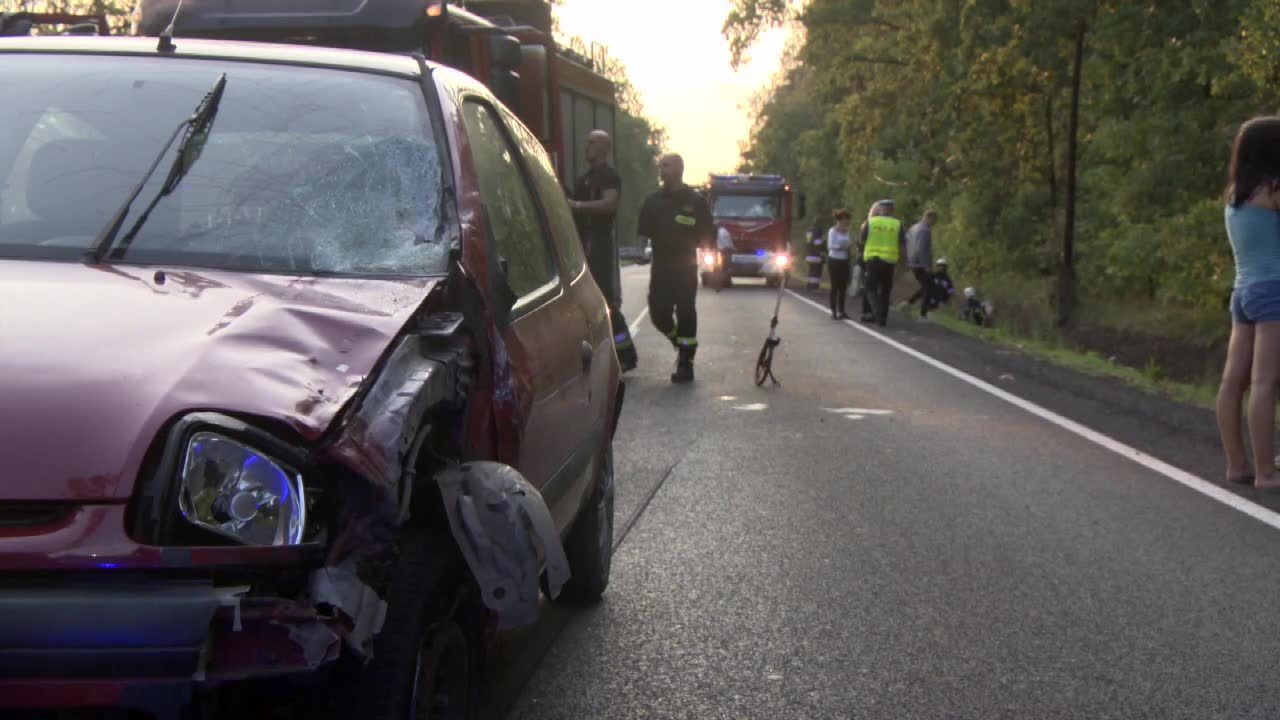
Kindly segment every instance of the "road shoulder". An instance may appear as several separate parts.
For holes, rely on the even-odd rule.
[[[882,334],[921,353],[1094,430],[1271,509],[1280,511],[1280,498],[1222,483],[1222,454],[1214,412],[1151,393],[1114,378],[1095,376],[1067,368],[1018,350],[989,343],[953,331],[934,323],[919,322],[913,314],[895,310]],[[802,289],[796,292],[808,299],[825,305],[826,294]]]

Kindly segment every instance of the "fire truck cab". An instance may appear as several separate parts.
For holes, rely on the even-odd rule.
[[[733,243],[729,266],[722,271],[727,277],[763,277],[771,288],[780,283],[789,263],[792,219],[802,219],[805,213],[804,196],[799,196],[798,208],[793,208],[793,195],[791,186],[782,175],[711,175],[705,191],[716,227],[728,230]],[[704,285],[714,282],[710,272],[703,272]]]
[[[599,72],[607,60],[603,48],[594,45],[592,58],[559,45],[552,35],[551,5],[543,0],[470,0],[464,9],[445,0],[395,0],[373,3],[362,0],[327,0],[305,3],[289,0],[184,0],[179,8],[179,0],[140,0],[134,12],[134,34],[158,36],[172,24],[174,36],[315,45],[382,52],[422,54],[428,59],[462,71],[481,81],[536,135],[551,156],[562,184],[569,188],[576,176],[586,171],[585,136],[595,128],[614,134],[616,111],[614,83]]]
[[[60,29],[61,34],[72,35],[110,35],[110,28],[107,18],[104,14],[43,13],[21,11],[0,13],[0,37],[17,37],[38,34],[37,29],[49,28]]]

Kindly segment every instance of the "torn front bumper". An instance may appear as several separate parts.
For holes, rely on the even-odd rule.
[[[228,682],[310,672],[338,658],[342,643],[337,622],[279,597],[245,597],[246,586],[220,587],[207,580],[140,580],[136,584],[113,579],[111,584],[47,580],[7,586],[0,598],[0,711],[11,709],[127,708],[149,712],[156,717],[171,717],[188,704],[198,689]]]

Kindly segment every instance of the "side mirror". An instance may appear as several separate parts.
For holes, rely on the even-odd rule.
[[[30,35],[33,25],[32,21],[24,17],[13,15],[0,15],[0,36],[20,37]]]
[[[491,67],[514,71],[520,68],[524,60],[519,40],[511,35],[504,35],[494,34],[488,36],[487,40]]]
[[[521,83],[518,71],[524,60],[519,40],[512,36],[494,34],[487,37],[488,50],[491,70],[488,85],[495,96],[517,116],[521,115]]]
[[[806,197],[804,193],[800,193],[797,197],[797,207],[796,218],[797,220],[804,219],[807,214],[807,208]]]
[[[514,72],[505,70],[495,69],[491,71],[489,85],[490,89],[498,100],[516,115],[521,116],[521,97],[520,76]]]

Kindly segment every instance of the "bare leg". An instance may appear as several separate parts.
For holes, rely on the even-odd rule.
[[[1225,364],[1216,404],[1218,424],[1226,459],[1226,478],[1230,480],[1245,477],[1249,471],[1243,442],[1241,413],[1244,393],[1249,386],[1254,350],[1254,326],[1237,323],[1233,323]]]
[[[1280,376],[1280,322],[1259,323],[1255,328],[1250,397],[1248,409],[1248,423],[1255,469],[1255,486],[1261,488],[1280,487],[1274,465],[1274,445],[1276,384]]]

